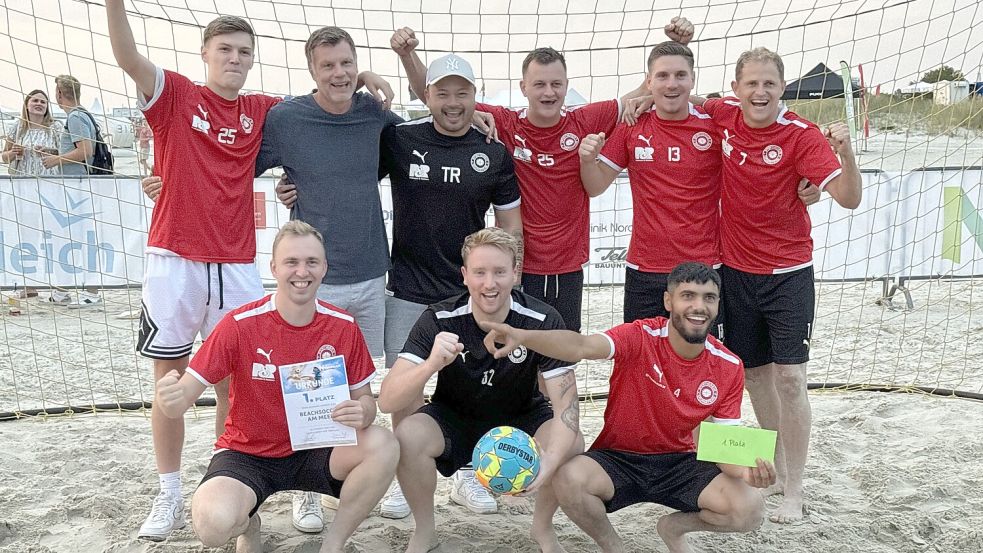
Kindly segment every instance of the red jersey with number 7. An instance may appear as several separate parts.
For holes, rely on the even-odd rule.
[[[735,99],[710,99],[703,106],[712,117],[722,133],[723,171],[721,198],[721,250],[723,264],[748,273],[769,274],[793,271],[811,265],[813,256],[812,225],[808,212],[797,193],[799,182],[804,178],[821,189],[841,173],[841,163],[818,127],[784,108],[780,112],[776,122],[766,128],[751,128],[746,125],[739,102]]]

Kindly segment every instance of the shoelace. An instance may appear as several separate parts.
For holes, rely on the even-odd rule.
[[[318,514],[316,510],[317,506],[312,494],[306,491],[302,496],[299,512],[300,516],[314,515]]]
[[[465,486],[466,486],[470,496],[476,499],[485,500],[490,499],[491,496],[487,489],[476,480],[474,473],[469,471],[462,474],[462,476],[465,480]]]
[[[155,522],[162,522],[166,521],[173,511],[176,504],[177,504],[177,500],[164,493],[160,493],[155,500],[153,504],[150,517]]]

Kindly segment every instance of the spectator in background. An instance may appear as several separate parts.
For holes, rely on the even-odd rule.
[[[62,134],[57,154],[45,155],[43,161],[44,168],[54,168],[60,166],[62,174],[74,176],[88,175],[88,168],[92,162],[95,145],[96,128],[94,119],[79,103],[81,85],[77,79],[69,75],[61,75],[55,78],[57,103],[67,114],[65,129]]]
[[[58,166],[46,167],[43,163],[43,153],[57,153],[59,139],[62,132],[62,125],[53,119],[47,94],[41,90],[32,90],[25,98],[20,118],[6,135],[0,161],[9,164],[9,174],[16,175],[51,176],[59,174]]]
[[[153,134],[149,125],[143,117],[133,117],[134,139],[136,147],[138,166],[141,176],[149,176],[152,172],[152,167],[149,163],[149,158]]]

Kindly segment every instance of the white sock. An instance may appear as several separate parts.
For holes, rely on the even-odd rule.
[[[170,494],[177,495],[181,495],[181,485],[180,472],[178,471],[168,473],[163,473],[159,474],[160,488],[162,492],[166,492]]]

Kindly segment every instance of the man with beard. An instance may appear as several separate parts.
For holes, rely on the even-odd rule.
[[[671,552],[689,552],[684,534],[695,531],[744,532],[756,529],[762,521],[763,497],[753,488],[765,488],[776,481],[773,464],[759,459],[755,468],[697,461],[692,432],[706,418],[720,424],[740,425],[744,378],[743,363],[707,332],[718,311],[720,276],[705,263],[685,262],[672,269],[663,301],[671,318],[642,319],[588,336],[564,330],[540,331],[517,329],[501,323],[479,323],[488,333],[484,345],[498,359],[521,345],[540,354],[572,363],[585,359],[614,359],[603,429],[589,450],[560,466],[552,480],[551,490],[568,517],[596,541],[604,552],[624,552],[625,547],[606,514],[640,502],[660,503],[678,511],[659,518],[657,530]],[[563,551],[551,524],[534,525],[533,536],[545,553]]]

